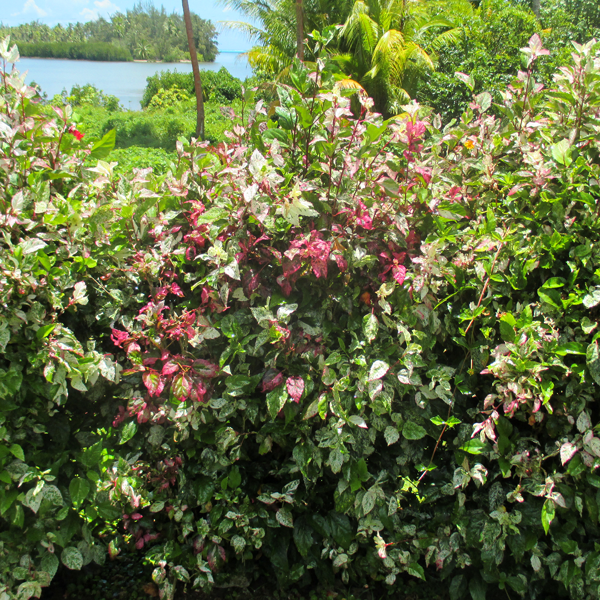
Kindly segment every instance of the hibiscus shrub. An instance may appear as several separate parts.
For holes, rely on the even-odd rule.
[[[252,93],[245,92],[243,109],[227,143],[214,148],[194,140],[178,142],[178,160],[165,175],[144,168],[119,177],[106,159],[115,140],[110,134],[92,144],[77,138],[69,108],[48,119],[18,73],[4,74],[0,102],[0,205],[2,213],[0,345],[0,599],[37,597],[60,565],[74,570],[130,547],[146,554],[163,597],[174,598],[176,584],[208,588],[214,583],[248,587],[272,574],[281,587],[385,582],[397,592],[427,596],[426,582],[442,583],[452,600],[503,596],[599,598],[600,441],[595,403],[600,376],[597,318],[600,295],[599,205],[600,57],[598,44],[575,47],[573,66],[562,68],[549,92],[536,82],[535,59],[545,52],[536,36],[524,50],[528,66],[505,92],[501,119],[490,114],[491,95],[478,94],[460,121],[446,124],[413,102],[402,115],[384,122],[360,93],[349,98],[327,62],[294,66],[274,105],[249,105]],[[0,48],[5,61],[17,59],[6,42]],[[470,88],[470,76],[457,75]]]

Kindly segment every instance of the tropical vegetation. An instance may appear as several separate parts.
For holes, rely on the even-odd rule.
[[[500,94],[522,67],[520,49],[536,32],[552,52],[551,58],[540,65],[540,78],[547,85],[556,69],[570,60],[570,41],[582,43],[600,35],[600,4],[592,0],[546,0],[541,2],[538,17],[532,10],[534,2],[527,0],[484,0],[477,2],[462,0],[365,0],[335,2],[321,0],[304,2],[304,37],[313,39],[313,33],[326,38],[326,51],[339,65],[338,79],[347,87],[361,85],[375,101],[376,108],[387,116],[399,113],[402,104],[412,97],[430,106],[447,121],[460,116],[471,99],[455,76],[457,71],[473,74],[477,91],[489,91],[496,102],[501,100]],[[247,55],[257,73],[265,79],[285,78],[286,70],[296,56],[295,35],[298,23],[292,0],[222,0],[226,4],[244,12],[253,23],[228,23],[245,33],[256,43]],[[309,43],[305,59],[312,63],[317,57],[309,51],[320,46]]]
[[[144,554],[162,598],[173,598],[184,589],[234,585],[249,588],[266,579],[281,589],[388,587],[396,597],[470,599],[510,597],[594,599],[599,597],[600,434],[596,398],[600,377],[597,314],[600,298],[598,238],[600,195],[600,43],[574,44],[571,62],[556,71],[551,88],[541,84],[548,51],[536,33],[522,49],[523,68],[495,101],[468,72],[456,74],[471,101],[459,120],[448,121],[414,101],[385,121],[364,91],[343,89],[337,59],[328,57],[328,39],[315,34],[306,54],[323,55],[312,64],[293,61],[270,106],[244,90],[224,144],[178,139],[175,159],[158,173],[150,167],[119,172],[114,156],[115,130],[95,138],[80,130],[71,105],[47,107],[16,71],[2,70],[0,90],[0,292],[0,598],[37,598],[60,569],[80,570],[127,552]],[[0,47],[2,61],[15,62],[19,52],[5,40]]]
[[[18,43],[21,55],[28,56],[97,60],[128,60],[135,59],[174,62],[190,59],[188,43],[182,14],[174,12],[168,15],[163,6],[159,10],[152,3],[140,2],[131,9],[115,13],[108,19],[100,18],[82,23],[71,23],[66,26],[59,24],[52,27],[36,21],[12,27],[0,25],[0,39],[10,35],[12,40]],[[215,25],[192,12],[191,17],[195,47],[201,62],[213,62],[218,51]]]
[[[115,96],[105,94],[92,85],[74,86],[69,93],[65,89],[62,94],[46,101],[46,111],[52,113],[51,106],[70,105],[75,111],[72,117],[78,128],[86,135],[100,137],[112,130],[116,133],[115,143],[117,149],[138,148],[124,155],[141,161],[134,166],[142,166],[145,160],[150,165],[162,168],[166,159],[176,159],[174,153],[178,139],[182,136],[189,139],[196,132],[196,104],[194,96],[194,81],[191,73],[164,71],[148,78],[142,101],[143,111],[124,110]],[[203,88],[205,103],[205,139],[215,144],[226,140],[224,132],[231,129],[236,120],[231,116],[242,107],[242,83],[222,67],[218,72],[202,71]],[[151,152],[144,154],[143,148],[161,150],[167,152]],[[119,161],[119,170],[123,162]]]

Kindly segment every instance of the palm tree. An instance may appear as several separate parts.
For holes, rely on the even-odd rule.
[[[220,0],[220,2],[243,13],[256,25],[246,22],[235,21],[225,22],[225,26],[238,30],[248,36],[256,44],[247,54],[251,66],[272,77],[277,76],[289,66],[296,56],[304,61],[306,50],[303,44],[304,32],[323,29],[327,26],[344,22],[352,4],[351,0]]]
[[[205,133],[205,123],[203,95],[202,85],[199,71],[198,60],[194,38],[188,0],[182,0],[184,19],[189,49],[192,66],[196,99],[197,112],[196,137],[204,141]]]
[[[137,42],[135,49],[135,52],[139,59],[146,60],[148,59],[149,51],[149,46],[147,40],[141,37]]]
[[[414,93],[418,80],[428,71],[434,69],[434,56],[432,52],[443,43],[449,41],[458,41],[462,31],[462,27],[457,27],[446,17],[431,17],[432,13],[444,11],[444,4],[423,0],[355,0],[353,7],[340,32],[341,47],[348,53],[337,58],[345,72],[362,85],[373,98],[378,110],[390,114],[399,112],[401,105],[406,104]],[[465,0],[452,3],[454,13],[472,12],[472,6]],[[440,34],[434,32],[439,28],[444,29]]]
[[[303,12],[303,5],[302,0],[296,0],[296,20],[297,24],[296,29],[297,51],[297,56],[300,61],[304,61],[304,35]]]

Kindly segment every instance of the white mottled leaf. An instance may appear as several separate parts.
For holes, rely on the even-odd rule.
[[[400,435],[398,430],[391,426],[387,426],[384,432],[384,436],[388,446],[396,443],[399,439]]]
[[[66,547],[63,551],[61,555],[61,560],[64,565],[68,568],[72,570],[80,570],[83,565],[83,558],[81,554],[77,548],[73,547]]]

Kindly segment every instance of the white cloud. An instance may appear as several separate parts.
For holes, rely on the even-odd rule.
[[[87,8],[85,8],[80,12],[80,16],[81,16],[86,20],[94,20],[98,19],[98,11]]]
[[[120,10],[118,6],[112,3],[111,0],[95,0],[94,5],[99,9],[107,11],[109,10],[112,11],[118,11]]]
[[[13,12],[11,16],[25,15],[31,13],[35,13],[39,19],[41,17],[47,16],[48,13],[36,5],[35,0],[26,0],[26,1],[21,12],[14,13]]]

